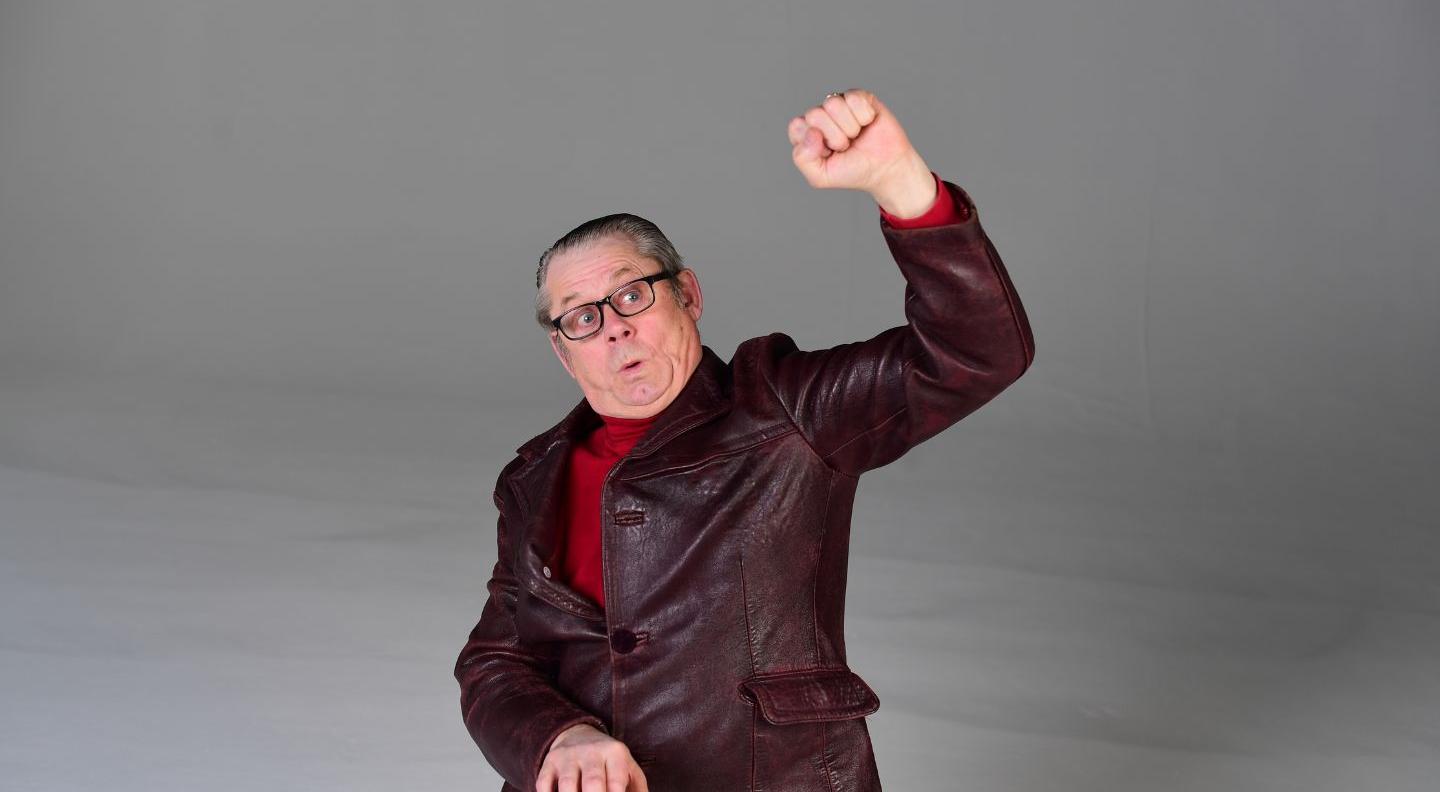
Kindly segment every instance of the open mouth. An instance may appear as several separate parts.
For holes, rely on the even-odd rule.
[[[643,361],[636,360],[629,363],[621,367],[620,371],[625,372],[631,371],[637,368],[641,365]]]

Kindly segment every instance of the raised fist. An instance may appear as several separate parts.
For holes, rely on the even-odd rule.
[[[791,119],[788,128],[794,164],[812,187],[823,189],[846,188],[866,191],[879,199],[932,183],[931,172],[915,150],[897,119],[875,95],[860,88],[828,97],[820,104]]]

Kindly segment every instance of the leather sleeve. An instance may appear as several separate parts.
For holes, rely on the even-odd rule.
[[[467,729],[489,763],[516,789],[532,792],[541,765],[551,743],[560,732],[578,723],[589,723],[603,732],[607,730],[602,720],[573,702],[554,686],[546,657],[521,644],[515,626],[517,582],[512,571],[512,552],[504,516],[504,506],[497,483],[495,501],[500,510],[497,533],[497,559],[487,586],[489,596],[479,619],[457,659],[455,674],[460,686],[460,706]]]
[[[814,351],[799,351],[790,336],[778,332],[758,340],[758,368],[796,425],[820,457],[833,469],[852,475],[883,466],[978,409],[1020,377],[1034,361],[1034,342],[1028,319],[1005,268],[982,226],[968,193],[943,179],[960,216],[956,223],[904,230],[879,220],[887,244],[906,281],[903,308],[908,323],[883,331],[871,339]]]

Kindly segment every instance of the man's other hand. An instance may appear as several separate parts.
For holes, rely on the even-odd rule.
[[[899,217],[912,217],[922,215],[934,202],[937,187],[932,172],[914,148],[895,116],[873,93],[860,89],[851,89],[832,96],[790,120],[788,130],[794,164],[811,186],[820,189],[848,188],[866,191],[887,211]]]
[[[649,792],[648,784],[642,771],[631,755],[627,746],[588,724],[578,724],[561,732],[552,743],[543,761],[536,783],[537,792]]]

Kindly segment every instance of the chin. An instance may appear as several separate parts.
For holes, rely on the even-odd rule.
[[[652,404],[659,399],[663,397],[665,390],[657,386],[649,387],[636,387],[627,391],[627,403],[631,406],[642,406]]]

